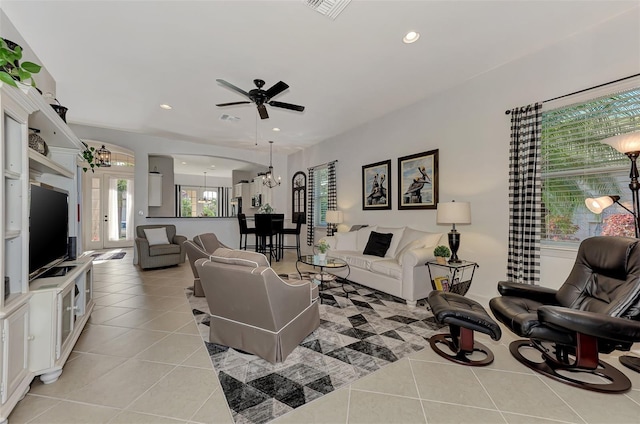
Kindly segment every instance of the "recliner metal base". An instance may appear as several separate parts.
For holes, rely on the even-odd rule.
[[[624,366],[633,370],[637,372],[640,372],[640,357],[626,355],[619,357],[619,362],[624,365]]]
[[[458,339],[450,334],[437,334],[432,336],[429,340],[432,349],[440,356],[456,363],[469,366],[485,366],[490,364],[494,361],[494,356],[492,352],[489,348],[482,344],[473,340],[473,330],[461,329],[461,335]],[[485,358],[478,360],[473,360],[468,357],[475,352],[480,352],[484,354]],[[441,349],[437,344],[443,344],[454,353],[453,355],[446,352]],[[469,331],[471,334],[467,334]]]
[[[631,389],[631,381],[619,370],[603,361],[598,360],[596,351],[595,358],[588,358],[588,362],[595,361],[594,364],[598,364],[593,368],[582,367],[569,363],[562,363],[555,361],[535,342],[531,340],[518,340],[511,343],[509,347],[510,351],[514,358],[524,365],[533,370],[555,380],[586,390],[607,393],[620,393],[625,392]],[[559,373],[559,371],[564,371],[574,373],[583,373],[597,376],[605,379],[610,382],[599,384],[575,379]],[[532,348],[541,353],[543,362],[534,362],[524,357],[519,350],[524,347]]]

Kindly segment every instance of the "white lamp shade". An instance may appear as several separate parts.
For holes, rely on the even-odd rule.
[[[437,224],[471,224],[471,219],[470,202],[454,202],[439,202],[437,208]]]
[[[596,198],[589,198],[585,199],[585,205],[591,212],[595,214],[599,214],[603,212],[603,210],[607,208],[612,205],[615,201],[620,198],[617,196],[604,196]]]
[[[338,224],[342,223],[343,221],[343,213],[342,211],[332,210],[327,210],[326,213],[326,217],[325,219],[327,223]]]
[[[622,153],[636,152],[640,152],[640,131],[636,131],[628,133],[619,135],[602,140],[601,142],[610,146]]]

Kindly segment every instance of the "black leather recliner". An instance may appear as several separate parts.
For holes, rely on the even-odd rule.
[[[581,242],[574,266],[568,278],[558,290],[518,283],[502,282],[498,283],[498,290],[502,296],[490,300],[490,307],[495,317],[518,335],[529,339],[510,343],[510,351],[517,360],[535,371],[571,385],[594,391],[614,393],[628,391],[631,387],[631,382],[621,371],[598,359],[598,353],[609,353],[615,350],[629,351],[634,342],[640,342],[640,240],[634,238],[616,237],[592,237]],[[533,348],[543,355],[540,362],[532,360],[530,356],[522,353],[528,348]],[[598,379],[584,378],[584,373],[595,374],[607,380],[597,384]]]

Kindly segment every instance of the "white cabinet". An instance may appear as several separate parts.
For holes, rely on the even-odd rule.
[[[62,368],[90,315],[95,304],[92,298],[92,257],[82,257],[75,261],[64,262],[61,266],[72,267],[64,276],[44,278],[38,278],[31,283],[31,295],[30,305],[32,313],[30,332],[32,339],[29,352],[29,369],[35,375],[40,375],[41,382],[48,384],[56,381],[62,372]]]
[[[156,207],[158,206],[162,206],[162,174],[155,172],[150,172],[148,178],[148,206],[152,206]]]
[[[0,285],[0,422],[4,422],[20,399],[24,396],[35,373],[54,371],[57,366],[61,369],[93,307],[90,293],[86,295],[86,287],[91,288],[91,282],[84,283],[91,275],[91,260],[83,262],[69,282],[82,285],[82,305],[75,304],[76,290],[72,288],[66,292],[67,298],[47,298],[43,291],[34,290],[34,284],[28,282],[29,234],[29,180],[38,181],[63,189],[69,193],[69,236],[76,236],[78,232],[77,197],[78,190],[76,158],[83,145],[66,124],[34,88],[23,86],[16,88],[0,82],[0,166],[2,166],[3,182],[0,186],[1,217],[0,230],[4,242],[0,243],[0,273],[6,283]],[[28,148],[28,127],[38,128],[41,136],[49,146],[49,155],[45,156]],[[72,315],[62,316],[59,305],[70,302]],[[54,351],[53,361],[46,355]],[[59,355],[54,354],[57,347]]]

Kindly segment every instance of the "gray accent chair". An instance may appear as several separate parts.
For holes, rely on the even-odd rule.
[[[176,229],[175,225],[167,224],[165,225],[161,224],[159,225],[142,225],[136,227],[136,237],[135,241],[138,255],[138,263],[142,269],[146,269],[164,267],[180,264],[185,262],[186,249],[183,245],[187,238],[180,235],[176,235]],[[150,246],[145,234],[144,229],[166,228],[167,236],[170,244],[163,244]]]
[[[299,343],[319,326],[318,286],[309,281],[283,281],[270,266],[266,256],[260,253],[220,248],[208,259],[200,259],[195,262],[210,310],[210,342],[252,353],[272,363],[283,362]]]
[[[214,233],[206,233],[204,234],[196,235],[192,241],[188,240],[184,242],[187,258],[189,261],[194,277],[194,296],[199,297],[205,297],[195,263],[198,259],[207,258],[220,247],[228,248],[229,247],[220,242]]]

